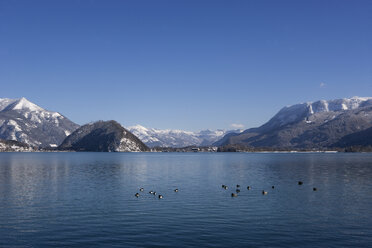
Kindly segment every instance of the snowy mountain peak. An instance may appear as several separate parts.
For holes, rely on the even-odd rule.
[[[15,110],[19,110],[36,111],[45,111],[44,109],[26,99],[27,98],[22,97],[11,104],[7,107],[7,110],[11,110],[9,109]]]
[[[315,102],[311,102],[303,103],[287,106],[280,110],[278,114],[287,114],[293,112],[298,112],[302,110],[305,110],[309,112],[309,114],[313,114],[323,112],[329,112],[331,111],[336,112],[346,110],[351,110],[356,109],[362,106],[368,105],[372,105],[372,97],[358,97],[354,96],[356,97],[331,100],[320,100]]]
[[[360,97],[354,96],[356,97],[331,100],[321,100],[313,102],[302,103],[284,107],[266,124],[264,125],[265,127],[282,126],[296,121],[303,120],[308,121],[313,115],[322,114],[332,114],[335,116],[344,112],[345,111],[358,109],[358,108],[372,105],[372,97]]]
[[[372,100],[372,97],[359,97],[355,96],[351,98],[336,99],[334,100],[322,100],[308,103],[308,106],[312,106],[314,113],[321,112],[337,111],[348,110],[356,109],[367,102],[368,101]]]
[[[18,99],[0,98],[0,111],[6,110],[4,111],[16,110],[35,111],[45,111],[44,109],[26,99],[27,98],[21,97],[23,98]]]
[[[149,129],[141,125],[137,124],[137,125],[129,127],[129,128],[134,129],[139,131],[137,132],[148,132],[149,130]]]
[[[72,122],[57,112],[47,111],[23,97],[19,99],[0,98],[0,139],[17,141],[27,143],[25,144],[36,146],[51,146],[60,144],[66,136],[80,126]]]

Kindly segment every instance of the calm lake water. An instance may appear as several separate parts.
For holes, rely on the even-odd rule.
[[[0,247],[291,247],[372,247],[372,154],[332,154],[214,153],[0,153]],[[237,183],[241,185],[239,196],[232,198],[230,193],[235,192]],[[165,196],[162,200],[147,192],[153,190]],[[223,190],[222,184],[228,185],[229,189]],[[134,196],[137,192],[141,193],[139,199]],[[268,194],[262,195],[262,190],[266,190]],[[144,192],[139,191],[140,186],[144,188]],[[303,181],[303,185],[298,185],[299,180]],[[319,190],[313,192],[313,186]],[[173,192],[176,187],[180,192]],[[249,184],[253,189],[247,190]]]

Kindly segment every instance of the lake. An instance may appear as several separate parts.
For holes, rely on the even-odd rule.
[[[372,154],[282,153],[0,153],[0,247],[372,247]],[[231,193],[235,193],[237,183],[241,186],[237,197],[231,197]],[[163,200],[148,192],[152,190],[163,196]],[[222,189],[221,184],[227,185],[228,189]],[[267,195],[262,195],[262,190],[268,191]],[[138,191],[143,186],[144,192]],[[135,198],[137,192],[141,195]]]

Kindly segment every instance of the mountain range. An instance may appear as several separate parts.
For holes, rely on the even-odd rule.
[[[352,97],[354,98],[332,100],[328,101],[323,100],[298,104],[282,108],[279,112],[266,123],[259,127],[247,129],[243,133],[226,135],[221,139],[213,144],[217,146],[232,145],[236,144],[253,147],[292,148],[321,148],[342,146],[343,147],[351,145],[347,142],[356,139],[352,137],[372,127],[372,98],[368,97]]]
[[[166,130],[151,128],[147,128],[140,125],[132,126],[126,128],[131,132],[144,142],[144,143],[150,147],[173,147],[180,148],[178,147],[197,146],[210,146],[217,141],[229,133],[239,133],[243,130],[231,130],[227,131],[223,130],[203,130],[198,132],[194,132],[181,130],[177,130],[165,129]]]
[[[172,147],[176,148],[190,146],[228,146],[235,145],[256,148],[324,149],[357,146],[372,146],[372,97],[353,97],[327,101],[323,100],[292,105],[283,108],[266,123],[259,127],[243,130],[232,130],[228,131],[220,130],[205,130],[197,132],[178,130],[164,130],[152,128],[148,128],[138,125],[125,128],[115,121],[100,121],[80,126],[59,113],[47,110],[29,101],[25,98],[16,99],[0,98],[0,151],[32,151],[39,148],[84,151],[148,151],[150,147]]]

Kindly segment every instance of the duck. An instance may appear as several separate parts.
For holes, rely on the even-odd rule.
[[[238,188],[241,186],[238,184],[235,186]]]
[[[229,187],[225,185],[224,189],[227,190],[228,188]]]
[[[262,194],[265,195],[269,194],[268,193],[267,191],[262,190]]]
[[[149,191],[150,194],[154,194],[154,191]]]
[[[317,188],[315,187],[313,187],[313,191],[317,191]]]
[[[236,197],[239,196],[235,193],[232,193],[231,196],[232,197]]]
[[[227,185],[222,184],[222,188],[223,188]]]
[[[273,189],[276,187],[272,186],[272,190]]]
[[[236,193],[240,193],[240,189],[236,189]]]
[[[161,199],[164,197],[161,195],[159,195],[158,198]]]
[[[298,185],[302,185],[304,183],[302,181],[298,181]]]
[[[140,188],[140,191],[143,192],[144,190],[144,188]]]
[[[136,193],[135,196],[136,197],[138,198],[140,195],[139,193]]]
[[[178,189],[175,189],[174,192],[178,192]]]
[[[247,190],[250,190],[251,188],[251,186],[247,186]]]

